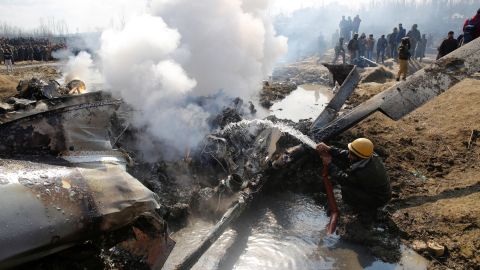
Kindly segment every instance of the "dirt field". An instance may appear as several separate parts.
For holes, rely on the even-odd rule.
[[[0,100],[3,100],[8,97],[15,95],[17,91],[16,88],[20,80],[26,80],[30,79],[34,77],[41,79],[47,80],[52,79],[59,79],[61,75],[57,69],[55,63],[49,63],[45,64],[34,61],[33,63],[25,62],[21,62],[14,65],[14,70],[12,74],[7,73],[4,66],[0,66]]]
[[[467,79],[403,119],[396,122],[378,112],[349,131],[347,136],[365,136],[370,138],[376,143],[378,152],[385,157],[393,185],[395,199],[391,203],[392,218],[405,234],[405,240],[411,244],[415,240],[433,240],[448,249],[446,255],[438,258],[432,257],[433,269],[451,268],[458,269],[479,269],[480,255],[477,251],[480,247],[480,180],[479,176],[480,158],[480,146],[476,142],[477,132],[480,128],[480,107],[477,102],[480,98],[480,80]],[[361,97],[370,96],[393,83],[381,84],[361,84],[356,94]]]

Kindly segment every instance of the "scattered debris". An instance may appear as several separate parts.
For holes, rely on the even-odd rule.
[[[414,240],[411,246],[413,250],[419,253],[421,253],[427,250],[427,243],[425,241],[419,240]]]
[[[427,247],[429,252],[431,252],[434,256],[439,257],[443,256],[445,252],[445,247],[432,240],[429,240],[427,243]]]

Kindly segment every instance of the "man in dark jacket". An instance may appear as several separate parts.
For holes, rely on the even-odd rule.
[[[385,35],[382,35],[381,38],[378,39],[377,44],[377,56],[376,61],[378,64],[379,60],[380,58],[381,60],[381,62],[384,63],[385,53],[385,51],[387,47],[387,40],[385,37]]]
[[[389,35],[388,40],[388,44],[390,49],[389,54],[390,52],[390,57],[396,59],[397,55],[398,42],[397,40],[399,33],[397,28],[396,27],[392,30],[394,31]]]
[[[353,38],[350,40],[347,46],[348,51],[349,49],[350,57],[350,63],[353,63],[355,59],[357,59],[359,55],[359,45],[358,34],[354,34]]]
[[[399,69],[397,76],[397,80],[398,82],[402,76],[403,80],[405,80],[408,75],[408,62],[410,58],[410,42],[408,37],[404,37],[401,42],[401,44],[398,49]]]
[[[421,34],[419,30],[418,29],[418,25],[414,23],[411,29],[407,34],[407,35],[410,39],[411,46],[410,50],[410,54],[415,60],[416,55],[415,51],[418,43],[421,39]]]
[[[317,147],[317,151],[320,153],[324,166],[328,166],[330,175],[334,179],[341,185],[342,199],[347,204],[355,211],[361,213],[374,213],[377,209],[386,205],[391,198],[391,190],[390,181],[383,163],[381,159],[374,152],[374,147],[372,142],[365,138],[358,138],[348,145],[348,150],[343,150],[320,143]]]
[[[397,44],[400,44],[402,39],[406,36],[406,30],[400,22],[398,29],[397,42]]]
[[[448,54],[452,52],[458,48],[458,43],[457,39],[454,38],[454,33],[455,32],[451,31],[448,33],[448,37],[445,39],[444,40],[438,49],[437,60]]]

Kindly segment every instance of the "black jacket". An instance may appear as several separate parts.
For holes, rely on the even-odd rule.
[[[438,59],[452,52],[458,48],[458,41],[455,39],[445,39],[442,43],[440,47],[438,48],[438,52],[437,59]]]
[[[409,46],[407,45],[401,44],[398,49],[398,53],[400,61],[401,60],[408,60],[410,57]]]
[[[351,39],[348,44],[347,47],[349,51],[354,51],[359,50],[359,40],[355,39]]]
[[[390,181],[383,163],[380,158],[376,155],[368,159],[358,161],[350,165],[345,170],[341,170],[336,164],[339,164],[341,167],[351,163],[348,159],[348,150],[342,150],[332,147],[330,152],[335,163],[330,163],[329,170],[330,175],[339,182],[340,186],[348,186],[354,188],[360,192],[364,192],[370,195],[371,199],[381,204],[387,203],[391,198],[391,190]]]

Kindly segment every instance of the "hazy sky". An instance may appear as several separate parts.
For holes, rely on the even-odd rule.
[[[0,22],[4,22],[27,29],[30,29],[38,26],[41,18],[45,20],[49,18],[55,18],[56,21],[65,20],[69,27],[69,33],[75,33],[77,29],[81,32],[94,30],[110,26],[112,22],[118,24],[122,18],[127,19],[136,14],[144,12],[147,6],[148,0],[43,0],[0,0],[0,9],[3,13],[0,17]],[[307,7],[334,2],[346,3],[352,0],[271,0],[272,5],[270,9],[271,14],[282,12],[289,12],[303,7]],[[356,0],[355,3],[367,2],[371,0]],[[194,1],[202,1],[200,0],[191,0]]]
[[[38,26],[41,18],[45,20],[53,17],[56,21],[65,20],[69,27],[69,31],[72,33],[78,30],[82,32],[95,30],[98,27],[105,27],[111,25],[112,20],[118,23],[123,16],[127,19],[133,15],[143,12],[146,8],[146,0],[0,0],[0,9],[3,13],[0,17],[0,22],[5,22],[11,25],[18,26],[26,29],[30,29]]]

